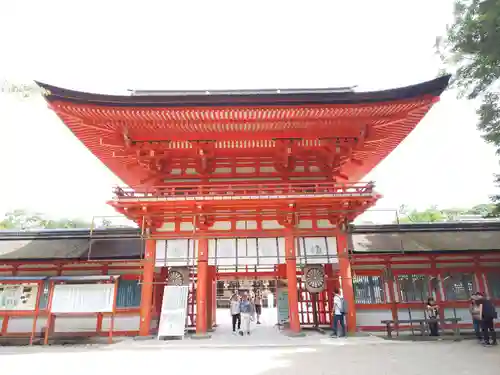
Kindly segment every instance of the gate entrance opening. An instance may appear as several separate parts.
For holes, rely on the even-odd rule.
[[[262,318],[260,326],[280,326],[293,323],[302,327],[329,327],[331,319],[331,309],[334,289],[339,288],[340,260],[337,250],[338,237],[296,237],[292,243],[283,237],[271,238],[239,238],[205,239],[203,243],[206,248],[206,263],[200,262],[199,256],[204,250],[199,248],[200,239],[178,239],[156,240],[156,266],[161,268],[162,278],[172,285],[189,285],[188,327],[192,329],[198,326],[199,306],[204,306],[204,323],[209,329],[216,325],[219,330],[230,331],[232,327],[229,301],[233,294],[246,292],[253,296],[259,290],[262,296]],[[296,249],[296,261],[290,262],[286,255],[285,247],[286,243]],[[204,293],[199,293],[200,285],[204,288]],[[202,271],[200,264],[207,269]],[[205,297],[200,301],[200,295]]]
[[[261,329],[275,328],[278,322],[277,297],[277,291],[278,279],[267,276],[261,276],[245,277],[243,274],[237,277],[231,276],[226,276],[221,273],[217,282],[217,314],[216,318],[218,331],[229,332],[232,330],[232,324],[230,308],[230,298],[235,294],[241,295],[246,292],[252,299],[259,292],[261,296],[261,311],[259,319],[260,324],[257,324],[257,315],[252,323],[252,329]]]

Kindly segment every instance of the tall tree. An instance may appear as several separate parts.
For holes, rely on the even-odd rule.
[[[477,112],[479,119],[477,126],[486,142],[494,145],[497,149],[497,154],[500,155],[500,0],[456,0],[453,23],[447,27],[446,36],[437,38],[437,47],[446,68],[454,70],[453,86],[458,89],[460,97],[479,100],[481,104]],[[500,195],[496,195],[491,198],[497,205],[493,215],[500,213]],[[495,181],[500,189],[500,175],[495,175]]]

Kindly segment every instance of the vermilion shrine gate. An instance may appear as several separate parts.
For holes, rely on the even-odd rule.
[[[333,289],[339,285],[349,305],[348,326],[351,331],[356,329],[355,299],[352,280],[351,261],[347,251],[347,229],[350,222],[380,199],[372,182],[361,182],[366,175],[406,138],[438,99],[450,80],[448,76],[412,86],[384,91],[360,93],[348,89],[187,92],[134,92],[129,96],[114,96],[83,93],[42,84],[49,105],[82,143],[128,186],[114,190],[115,196],[109,203],[120,213],[133,220],[140,226],[145,242],[140,309],[140,335],[149,335],[154,298],[161,298],[161,289],[154,286],[168,278],[168,265],[189,266],[196,285],[196,330],[200,335],[208,331],[214,322],[215,280],[227,278],[279,278],[287,281],[291,330],[297,332],[305,322],[299,308],[304,291],[303,265],[319,264],[326,275],[326,289],[318,296],[323,323],[328,323]],[[169,257],[169,244],[174,247],[185,246],[185,252],[175,258]]]

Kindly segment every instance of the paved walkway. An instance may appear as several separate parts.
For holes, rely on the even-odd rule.
[[[217,314],[217,321],[218,325],[214,332],[210,333],[210,339],[192,339],[188,337],[184,339],[172,340],[152,340],[137,341],[131,338],[127,338],[108,349],[118,346],[119,347],[130,346],[137,348],[250,348],[279,347],[335,346],[379,344],[394,344],[394,341],[388,341],[381,338],[372,336],[364,337],[354,337],[346,339],[333,339],[329,337],[329,332],[325,335],[315,331],[304,331],[305,337],[289,337],[282,332],[276,325],[277,319],[277,309],[273,309],[265,308],[261,317],[261,324],[257,325],[254,321],[251,325],[251,336],[241,336],[233,334],[231,319],[228,309],[218,309]]]
[[[500,366],[500,348],[484,348],[473,341],[451,342],[444,342],[400,343],[389,345],[354,345],[286,348],[281,347],[267,348],[262,347],[223,349],[169,349],[162,347],[137,349],[133,346],[107,346],[108,350],[99,347],[95,348],[75,347],[0,348],[0,361],[5,373],[14,373],[24,375],[47,372],[53,375],[82,375],[112,373],[127,375],[145,374],[149,372],[155,372],[179,374],[258,375],[292,375],[296,374],[321,375],[331,374],[354,375],[364,374],[377,375],[419,375],[426,374],[455,375],[496,374]]]

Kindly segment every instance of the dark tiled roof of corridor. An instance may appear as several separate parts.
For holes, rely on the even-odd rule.
[[[74,259],[139,259],[143,253],[143,243],[138,229],[132,228],[104,229],[93,231],[91,237],[89,229],[65,230],[45,230],[29,232],[9,231],[0,231],[0,260],[23,260]],[[366,225],[353,227],[350,248],[357,252],[390,252],[413,251],[452,251],[475,250],[500,250],[500,223],[482,222],[470,223],[409,224],[397,225]]]
[[[411,232],[389,233],[354,233],[351,238],[350,248],[359,252],[366,252],[387,251],[391,252],[410,251],[442,251],[465,250],[500,250],[500,231],[476,231],[444,232]]]
[[[20,260],[37,259],[42,260],[59,259],[137,259],[141,257],[143,248],[142,241],[136,238],[132,239],[59,239],[20,239],[4,240],[0,241],[0,260]]]

